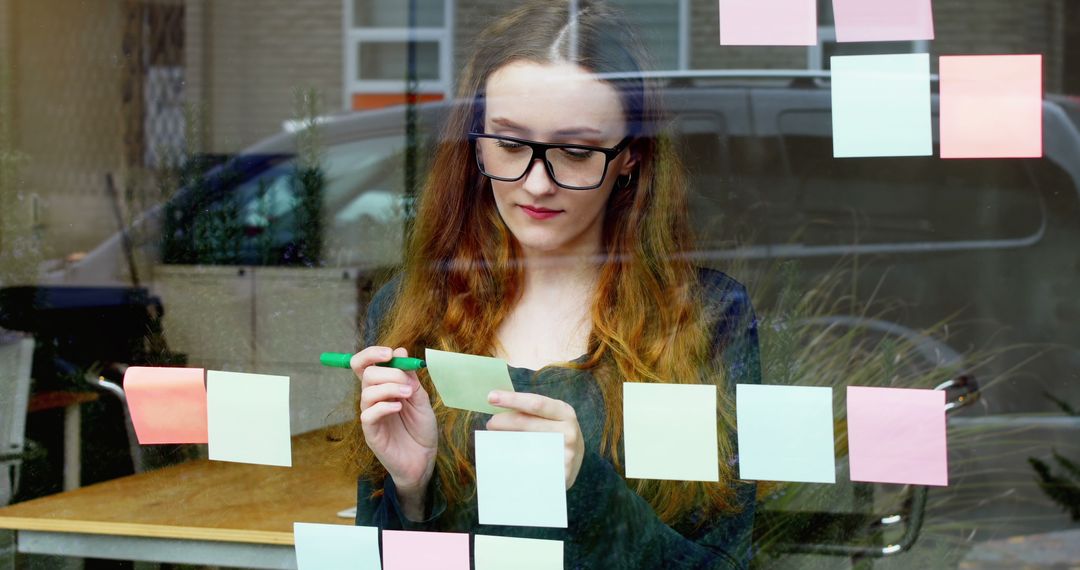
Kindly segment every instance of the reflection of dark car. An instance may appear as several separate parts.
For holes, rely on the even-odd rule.
[[[800,259],[802,285],[809,287],[846,257],[858,256],[859,270],[851,288],[863,296],[900,302],[881,330],[901,337],[953,318],[948,344],[962,349],[995,350],[1019,343],[1043,343],[1063,348],[1024,362],[1030,353],[1000,356],[977,373],[997,380],[982,391],[983,410],[992,414],[1052,411],[1044,392],[1079,403],[1080,335],[1080,277],[1080,103],[1051,95],[1043,102],[1045,158],[1017,160],[943,160],[935,157],[833,159],[828,74],[739,74],[669,79],[665,99],[672,113],[675,138],[690,171],[692,216],[701,239],[692,254],[700,263],[721,268],[745,262],[749,275],[778,260]],[[136,244],[157,261],[151,285],[169,312],[164,324],[170,343],[200,366],[229,366],[301,376],[308,390],[302,402],[294,402],[294,432],[322,425],[350,388],[316,364],[310,356],[329,347],[352,348],[357,317],[379,270],[398,264],[408,202],[404,199],[405,110],[395,108],[330,118],[321,125],[319,247],[316,261],[295,253],[312,250],[301,209],[303,184],[298,182],[297,133],[286,132],[267,139],[207,174],[204,188],[184,188],[170,206],[164,241],[153,231],[136,232]],[[74,284],[123,282],[122,241],[118,235],[55,278]],[[421,169],[451,102],[420,106],[419,121]],[[985,455],[970,450],[972,463],[1023,452],[992,447]],[[1048,444],[1077,438],[1075,427],[1041,436]],[[926,339],[928,353],[954,354],[954,350]],[[994,415],[988,416],[986,442],[994,441]],[[836,314],[833,324],[864,315]],[[148,215],[144,226],[160,225],[160,216]],[[1022,363],[1023,376],[1002,374]]]

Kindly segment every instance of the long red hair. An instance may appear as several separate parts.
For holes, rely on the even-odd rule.
[[[522,60],[539,63],[572,62],[593,73],[628,73],[606,80],[618,91],[640,161],[629,186],[613,190],[604,218],[602,259],[591,309],[591,327],[586,361],[557,365],[591,371],[602,392],[607,413],[600,451],[618,466],[622,423],[622,382],[717,383],[721,427],[731,429],[731,407],[721,370],[710,356],[710,337],[695,269],[683,255],[691,246],[684,172],[669,138],[663,133],[659,92],[638,74],[645,66],[645,52],[622,16],[602,5],[579,0],[574,34],[568,2],[536,2],[517,8],[479,34],[459,88],[458,100],[471,101],[452,110],[417,205],[417,217],[407,245],[402,278],[392,308],[383,320],[378,336],[380,345],[406,347],[411,355],[421,353],[425,347],[475,354],[491,354],[496,342],[496,332],[522,292],[523,278],[519,246],[497,211],[489,182],[478,170],[466,132],[482,129],[484,89],[488,76],[505,64]],[[653,506],[663,520],[672,522],[692,509],[733,510],[731,441],[720,437],[721,477],[720,483],[632,480],[628,483]],[[467,500],[474,491],[475,472],[468,453],[473,413],[443,406],[424,370],[419,378],[430,395],[441,430],[436,471],[449,504]],[[387,473],[365,442],[357,420],[349,440],[359,475],[379,483]]]

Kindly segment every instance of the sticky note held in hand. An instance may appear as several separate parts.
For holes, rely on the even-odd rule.
[[[506,410],[488,404],[488,394],[494,390],[514,392],[506,362],[502,359],[443,351],[428,348],[425,352],[425,359],[429,373],[441,399],[446,406],[484,413],[493,414]]]

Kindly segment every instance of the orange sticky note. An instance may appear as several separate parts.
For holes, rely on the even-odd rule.
[[[940,60],[940,149],[942,158],[1037,158],[1043,156],[1042,129],[1042,55],[994,55],[990,56],[943,56]]]
[[[204,380],[205,370],[197,368],[129,367],[125,373],[123,386],[132,421],[140,444],[208,443],[207,396]]]

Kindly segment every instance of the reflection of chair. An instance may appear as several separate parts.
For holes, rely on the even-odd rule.
[[[25,425],[29,399],[31,367],[34,344],[32,338],[15,334],[0,335],[0,506],[8,504],[17,490],[21,465],[25,455],[24,448]]]
[[[818,487],[823,493],[812,495],[810,502],[786,504],[779,508],[767,501],[760,504],[755,519],[755,543],[763,546],[760,551],[771,556],[801,555],[846,557],[861,568],[870,567],[874,559],[889,557],[910,550],[918,539],[925,516],[928,487],[916,485],[878,485],[843,481],[838,477],[837,485]],[[972,404],[980,398],[979,386],[973,375],[956,372],[963,370],[963,357],[945,344],[897,324],[861,317],[830,316],[804,320],[800,324],[858,331],[862,334],[902,340],[911,348],[912,359],[923,373],[940,372],[952,376],[934,388],[946,392],[945,412],[949,413]],[[882,497],[895,507],[883,513],[874,508]],[[838,472],[847,469],[845,456],[838,465]],[[797,492],[799,485],[792,485],[789,489]]]

